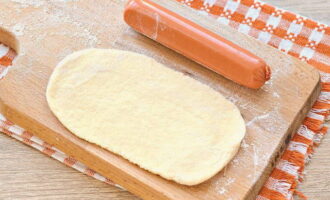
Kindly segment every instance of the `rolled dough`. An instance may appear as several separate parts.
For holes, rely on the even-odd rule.
[[[131,52],[107,49],[88,49],[71,54],[58,64],[50,78],[46,94],[49,107],[66,128],[78,137],[100,146],[127,159],[144,169],[170,180],[186,185],[195,185],[207,180],[221,170],[235,155],[245,134],[245,125],[238,108],[216,91],[205,85],[181,73],[168,68],[146,56]]]

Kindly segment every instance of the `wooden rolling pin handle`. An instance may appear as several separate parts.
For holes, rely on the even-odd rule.
[[[261,87],[266,81],[270,79],[271,70],[263,60],[250,52],[227,40],[215,33],[149,0],[129,0],[126,6],[124,14],[124,19],[128,25],[137,31],[191,59],[213,71],[235,82],[247,87],[256,89]]]

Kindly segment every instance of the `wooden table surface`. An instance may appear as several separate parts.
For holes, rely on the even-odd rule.
[[[64,165],[17,141],[0,133],[0,199],[22,199],[26,200],[41,199],[75,199],[79,200],[86,199],[137,200],[138,198],[131,194],[88,177]],[[326,200],[330,199],[330,136],[327,136],[319,148],[318,147],[312,161],[306,169],[307,174],[305,182],[300,185],[300,191],[304,192],[311,200]],[[307,1],[295,0],[287,0],[283,1],[273,0],[263,0],[265,1],[300,14],[330,25],[330,0],[311,0]]]

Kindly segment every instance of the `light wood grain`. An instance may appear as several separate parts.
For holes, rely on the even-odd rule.
[[[111,198],[113,194],[119,194],[118,195],[117,199],[136,199],[132,197],[121,196],[122,192],[119,191],[78,173],[73,170],[63,166],[55,161],[49,159],[37,152],[16,142],[4,136],[1,136],[0,140],[1,148],[3,146],[6,151],[0,151],[0,170],[1,168],[0,174],[5,175],[0,177],[0,181],[1,187],[0,198],[17,199],[40,199],[38,198],[48,199],[61,198],[66,197],[66,199],[85,199],[99,199],[107,197]],[[40,174],[42,182],[41,184],[36,178],[35,173]],[[7,158],[12,156],[20,158],[17,161],[13,162],[13,160]],[[54,185],[50,182],[46,182],[53,177],[58,181],[53,181]],[[30,158],[25,155],[27,154],[31,154],[31,162],[29,162]],[[62,172],[69,175],[67,176],[61,176]],[[104,196],[99,190],[104,191],[106,195]],[[324,200],[327,194],[323,194]],[[62,170],[56,171],[59,167]],[[72,190],[70,189],[71,183],[72,185]],[[22,151],[18,150],[22,147]],[[321,174],[318,178],[322,178]],[[324,187],[320,189],[328,189]],[[92,187],[87,187],[88,184]],[[8,163],[3,165],[2,163]],[[117,191],[116,193],[112,192]]]

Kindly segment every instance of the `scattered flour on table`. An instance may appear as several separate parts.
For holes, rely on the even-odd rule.
[[[220,194],[225,194],[227,192],[225,188],[223,187],[221,187],[218,192]]]
[[[253,119],[246,123],[247,128],[248,127],[253,124],[257,121],[264,119],[267,119],[270,115],[270,113],[268,113],[266,114],[254,117]]]
[[[63,3],[70,2],[76,2],[80,0],[52,0],[55,2],[65,2]]]
[[[13,2],[19,4],[21,8],[25,8],[30,7],[38,8],[50,2],[39,0],[10,0]],[[64,2],[62,3],[71,2],[75,2],[80,0],[52,0],[52,2]]]
[[[241,145],[242,148],[245,149],[251,146],[245,141],[247,140],[243,139]]]
[[[17,36],[22,36],[24,33],[25,25],[23,24],[19,24],[19,23],[15,25],[12,27],[12,32]]]
[[[233,167],[237,167],[239,164],[239,160],[240,159],[237,158],[233,159],[231,163]]]
[[[53,27],[61,26],[64,24],[71,24],[70,28],[75,26],[78,31],[72,32],[72,29],[64,30],[66,29],[61,29],[61,31],[53,32],[46,32],[40,33],[36,35],[30,35],[31,39],[38,41],[43,40],[49,35],[54,36],[59,35],[76,40],[79,38],[84,38],[78,41],[83,41],[86,45],[86,47],[94,47],[101,43],[98,38],[94,33],[98,31],[91,31],[89,27],[90,25],[94,25],[89,22],[86,22],[73,15],[73,16],[68,15],[64,13],[61,7],[54,6],[53,4],[58,2],[59,4],[69,2],[75,2],[79,0],[54,0],[50,3],[46,4],[40,4],[42,10],[39,14],[51,12],[52,15],[44,19],[44,22],[40,23],[36,23],[32,24],[30,28],[37,31],[42,30],[51,23]],[[39,4],[34,4],[32,0],[32,2],[21,0],[12,0],[17,1],[24,6],[31,6],[35,7]],[[38,21],[34,17],[33,21]],[[29,18],[25,18],[26,22]]]
[[[234,178],[228,178],[226,183],[225,186],[228,186],[235,182],[236,179]]]
[[[30,7],[38,8],[42,6],[43,4],[44,6],[45,1],[37,0],[11,0],[12,2],[17,3],[19,4],[21,8],[25,8]]]
[[[280,96],[277,92],[273,92],[273,96],[277,98],[280,98]]]
[[[228,177],[228,178],[220,183],[221,182],[217,183],[217,185],[221,185],[222,186],[218,189],[218,193],[222,195],[226,193],[227,192],[227,188],[236,181],[236,178]]]
[[[253,175],[254,181],[256,181],[257,175],[257,167],[259,163],[259,160],[258,151],[255,145],[252,145],[253,149],[253,160],[254,166],[253,164],[254,168],[254,172]]]
[[[66,36],[77,37],[82,37],[86,38],[89,44],[92,43],[94,44],[97,40],[97,37],[92,34],[91,34],[90,30],[87,29],[87,26],[84,26],[83,22],[78,22],[80,21],[76,20],[71,16],[69,16],[61,11],[60,8],[56,8],[58,9],[53,9],[52,13],[53,17],[51,18],[49,18],[50,23],[62,23],[62,24],[66,23],[71,24],[79,28],[80,28],[81,31],[72,33],[72,31],[64,32],[64,33]],[[63,32],[61,32],[62,36],[63,34]]]

